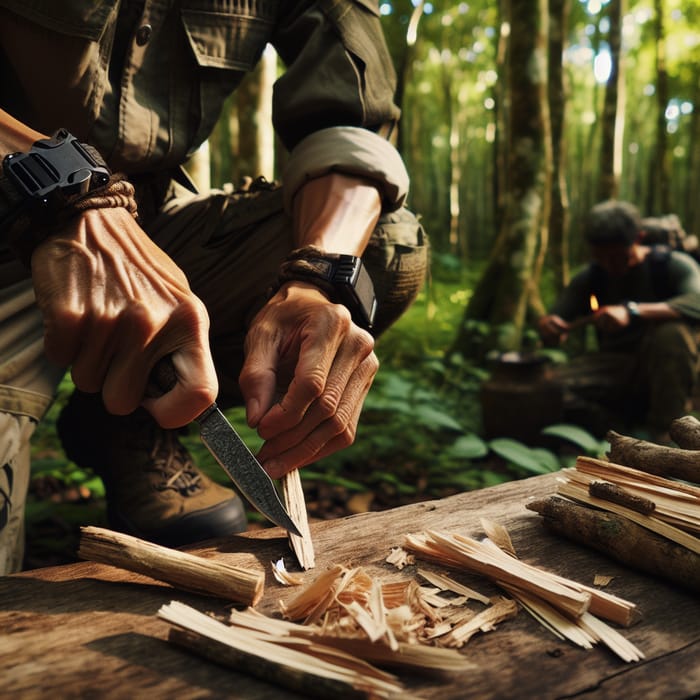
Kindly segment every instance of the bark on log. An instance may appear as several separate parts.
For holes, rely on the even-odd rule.
[[[78,556],[84,559],[118,567],[168,583],[177,588],[193,592],[222,598],[254,607],[260,600],[264,589],[264,572],[253,571],[212,559],[208,559],[181,551],[168,548],[125,534],[102,528],[89,526],[81,528]]]
[[[670,437],[677,443],[679,447],[688,450],[700,450],[700,421],[693,416],[688,415],[674,420],[671,424],[669,430]]]
[[[660,445],[647,441],[622,435],[614,431],[609,431],[606,436],[611,448],[607,455],[611,462],[668,478],[676,478],[700,484],[700,450],[690,450]]]
[[[642,514],[648,515],[654,512],[656,506],[654,502],[648,499],[635,495],[618,485],[607,482],[599,481],[590,482],[588,489],[591,496],[624,506]]]
[[[696,593],[700,593],[700,556],[684,547],[655,534],[619,515],[601,511],[577,504],[558,497],[554,496],[529,502],[527,508],[543,515],[545,527],[572,540],[601,552],[624,564],[636,569],[671,581]]]

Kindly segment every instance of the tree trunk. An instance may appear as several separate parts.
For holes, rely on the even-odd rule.
[[[566,100],[568,92],[565,72],[563,68],[563,54],[568,27],[570,11],[570,0],[549,0],[550,23],[549,28],[549,100],[552,140],[552,195],[550,219],[550,253],[553,264],[557,291],[561,290],[568,284],[570,275],[569,246],[569,206],[566,176],[566,142],[563,137],[566,123]]]
[[[608,6],[609,31],[608,36],[611,60],[611,71],[606,85],[601,126],[600,176],[598,192],[598,200],[617,198],[619,190],[619,180],[622,168],[621,163],[624,110],[621,110],[624,89],[621,77],[621,36],[623,9],[623,0],[611,0]]]
[[[669,199],[670,193],[670,172],[667,148],[666,109],[669,99],[668,76],[666,63],[664,3],[660,0],[654,0],[655,15],[656,81],[657,112],[656,117],[656,135],[654,151],[649,164],[649,187],[646,205],[646,214],[655,215],[669,212],[671,208]]]
[[[551,139],[547,98],[547,29],[548,17],[547,0],[506,0],[507,18],[510,27],[517,28],[509,37],[507,89],[511,99],[507,141],[511,144],[508,161],[509,181],[502,224],[486,269],[467,307],[463,323],[453,349],[471,357],[479,356],[492,349],[516,350],[521,348],[524,324],[528,305],[538,300],[536,285],[538,246],[541,251],[546,245],[551,174]],[[484,343],[475,331],[473,321],[488,321],[491,331]]]

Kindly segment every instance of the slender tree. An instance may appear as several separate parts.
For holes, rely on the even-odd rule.
[[[651,171],[649,196],[647,204],[647,213],[668,213],[672,207],[670,200],[670,181],[671,175],[667,139],[666,109],[669,102],[669,83],[666,56],[666,35],[664,9],[666,4],[661,0],[654,0],[655,20],[656,80],[657,111],[656,120],[656,139],[654,155],[650,164]]]
[[[568,284],[570,274],[568,229],[569,217],[569,205],[566,173],[566,142],[564,138],[566,119],[566,105],[568,89],[563,63],[563,56],[569,23],[570,7],[570,0],[549,0],[549,35],[548,92],[551,123],[552,145],[552,186],[551,207],[549,227],[550,231],[550,242],[549,251],[553,264],[556,288],[561,289]]]
[[[466,309],[464,320],[453,348],[468,356],[479,356],[490,349],[513,350],[521,348],[526,314],[533,302],[541,308],[537,286],[538,252],[546,248],[551,174],[551,141],[547,95],[547,35],[548,15],[547,0],[505,0],[506,20],[511,28],[518,29],[509,33],[507,89],[511,97],[508,124],[509,157],[508,161],[509,179],[502,224],[486,268]],[[491,332],[485,343],[481,343],[473,321],[488,321]]]
[[[621,46],[623,6],[623,0],[609,0],[607,15],[609,22],[608,40],[610,51],[610,73],[606,84],[603,109],[601,120],[601,140],[600,175],[598,193],[598,200],[617,198],[619,191],[619,180],[622,168],[622,142],[624,119],[623,99],[624,95],[624,83],[621,78]]]

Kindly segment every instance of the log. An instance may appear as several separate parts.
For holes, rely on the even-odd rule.
[[[700,556],[686,548],[648,530],[622,516],[589,508],[558,497],[554,496],[529,502],[526,507],[544,516],[544,524],[547,528],[572,540],[601,552],[622,563],[636,569],[668,580],[696,593],[700,593]]]
[[[653,501],[639,496],[628,491],[621,486],[604,481],[594,481],[589,484],[588,490],[591,496],[624,506],[645,515],[649,515],[654,512],[656,505]]]
[[[234,602],[252,606],[260,602],[264,587],[264,571],[253,571],[217,560],[208,559],[162,546],[125,534],[102,528],[89,526],[81,528],[78,556],[84,559],[111,565],[163,581],[183,590],[223,598]]]
[[[606,435],[606,439],[610,444],[610,450],[607,454],[609,461],[653,474],[680,479],[700,484],[700,450],[689,450],[660,445],[647,441],[622,435],[614,431],[609,431]]]
[[[700,421],[693,416],[688,415],[674,420],[671,424],[669,430],[670,436],[679,447],[688,450],[700,450]]]

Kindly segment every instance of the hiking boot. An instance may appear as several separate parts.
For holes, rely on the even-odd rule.
[[[108,414],[99,396],[75,391],[63,409],[57,421],[57,430],[67,457],[81,467],[90,469],[102,478],[106,490],[108,522],[111,528],[163,545],[173,547],[244,531],[247,525],[244,505],[236,493],[214,482],[195,466],[189,453],[177,438],[181,431],[162,429],[146,410],[139,409],[127,417]]]

